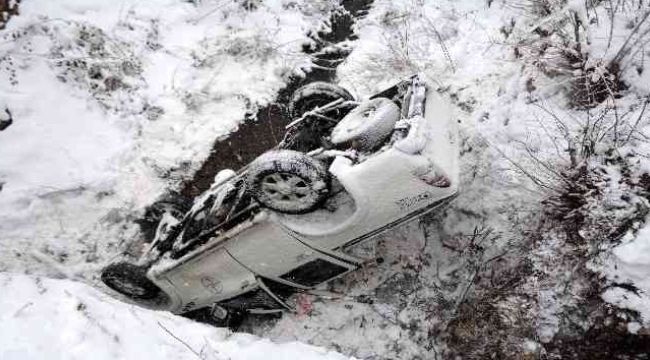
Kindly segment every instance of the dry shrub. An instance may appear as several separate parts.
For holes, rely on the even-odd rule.
[[[572,106],[578,109],[590,109],[610,99],[615,99],[628,87],[622,80],[622,74],[630,65],[630,59],[637,55],[649,41],[650,27],[650,10],[640,2],[632,1],[586,1],[584,11],[577,11],[569,6],[566,0],[551,1],[543,0],[518,1],[506,0],[504,5],[521,10],[529,21],[520,27],[517,40],[514,45],[514,55],[552,79],[556,79],[556,84],[564,88]],[[632,13],[639,13],[632,22],[628,24],[626,38],[619,49],[612,49],[616,55],[606,60],[590,57],[588,48],[591,44],[591,28],[609,25],[608,49],[613,44],[614,24],[624,12],[627,17]],[[604,9],[609,16],[608,20],[599,18],[597,9],[602,13]]]
[[[452,251],[454,258],[460,259],[461,263],[446,281],[439,280],[444,291],[437,290],[438,295],[427,310],[431,315],[443,321],[428,324],[430,341],[444,341],[447,347],[443,350],[442,358],[484,359],[517,359],[527,356],[528,350],[521,345],[527,340],[534,337],[534,318],[529,310],[534,307],[529,296],[522,289],[522,285],[531,273],[532,267],[526,257],[528,242],[507,242],[491,228],[478,228],[474,230],[473,234],[455,236],[443,241],[443,247]]]

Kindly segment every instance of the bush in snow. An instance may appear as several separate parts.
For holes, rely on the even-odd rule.
[[[4,56],[0,59],[0,63],[4,65],[10,81],[15,86],[19,80],[16,74],[16,66],[29,66],[29,56],[45,56],[61,82],[68,83],[82,91],[88,92],[98,103],[107,110],[120,113],[139,114],[151,107],[139,97],[132,96],[143,84],[141,63],[132,44],[128,44],[90,24],[69,20],[44,18],[39,24],[32,24],[4,34],[2,39],[12,42],[13,49],[7,49]],[[126,32],[135,25],[125,20],[117,26]],[[149,34],[155,33],[155,23],[151,23]],[[149,47],[155,46],[155,42],[147,42]]]
[[[53,43],[49,54],[53,60],[53,64],[58,70],[58,78],[63,82],[70,82],[84,90],[89,91],[94,98],[108,110],[137,111],[127,109],[132,108],[133,96],[129,95],[144,83],[141,77],[142,67],[138,59],[133,53],[133,49],[125,43],[110,37],[101,29],[82,23],[69,22],[60,27],[56,25],[50,30],[59,34],[52,37]],[[137,106],[144,108],[144,103]]]
[[[650,11],[642,2],[632,1],[606,2],[602,1],[582,2],[560,0],[556,1],[503,1],[508,6],[521,8],[528,18],[533,17],[533,21],[519,21],[513,18],[511,28],[504,28],[504,34],[514,34],[514,55],[553,80],[547,83],[564,89],[573,107],[581,109],[592,108],[605,101],[619,98],[621,94],[628,86],[624,80],[624,73],[628,71],[642,71],[643,59],[639,62],[637,58],[646,41],[646,37],[650,31]],[[528,85],[534,90],[536,80],[544,84],[535,74],[531,73]]]

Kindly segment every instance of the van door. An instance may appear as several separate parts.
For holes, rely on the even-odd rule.
[[[357,268],[357,264],[347,258],[339,258],[335,255],[326,253],[308,245],[293,237],[279,225],[271,221],[266,221],[244,231],[226,245],[227,250],[233,258],[252,272],[262,277],[298,288],[310,288],[329,280],[342,275]]]

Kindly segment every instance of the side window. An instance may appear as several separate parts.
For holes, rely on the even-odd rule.
[[[285,280],[304,286],[311,287],[326,281],[348,271],[346,267],[335,264],[322,259],[315,259],[315,260],[308,262],[285,274],[279,277]]]

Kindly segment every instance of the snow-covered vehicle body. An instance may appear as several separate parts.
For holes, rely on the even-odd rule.
[[[136,299],[142,304],[179,313],[209,308],[219,318],[225,318],[231,310],[258,312],[292,309],[289,299],[291,294],[308,290],[358,268],[366,260],[349,255],[352,247],[386,230],[436,208],[452,199],[458,190],[458,156],[456,128],[450,104],[418,76],[413,76],[361,103],[343,99],[311,104],[309,109],[288,126],[289,130],[279,148],[261,156],[239,172],[221,171],[211,189],[196,199],[191,210],[181,218],[167,215],[159,228],[154,241],[138,263],[126,268],[122,265],[104,272],[103,279],[109,286]],[[327,145],[323,147],[296,142],[308,126],[301,128],[310,117],[320,121],[332,120],[331,116],[342,116],[326,132]],[[131,284],[121,284],[118,278],[128,272],[143,278]],[[306,208],[292,208],[294,201],[312,203]],[[308,98],[320,93],[302,92]],[[369,122],[372,126],[359,132]]]

